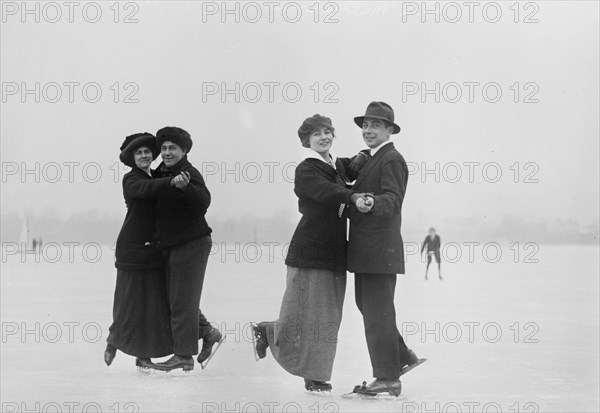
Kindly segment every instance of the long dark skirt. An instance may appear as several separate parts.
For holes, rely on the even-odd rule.
[[[282,367],[291,374],[312,380],[330,381],[337,345],[338,333],[341,321],[346,282],[346,271],[334,272],[329,270],[298,268],[288,266],[286,287],[278,320],[267,324],[267,335],[273,356]]]
[[[108,342],[123,352],[132,356],[148,358],[165,356],[173,353],[173,341],[170,324],[170,312],[167,297],[164,269],[137,271],[118,269],[113,308],[113,323],[109,330]]]

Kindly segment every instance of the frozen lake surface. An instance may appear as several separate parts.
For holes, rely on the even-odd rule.
[[[410,347],[429,361],[403,378],[403,397],[393,401],[346,400],[339,396],[372,376],[361,319],[353,300],[353,276],[349,275],[344,316],[332,381],[334,389],[332,397],[319,397],[305,394],[302,379],[285,373],[270,356],[258,363],[254,361],[247,322],[276,319],[285,283],[285,268],[279,252],[270,263],[265,250],[257,263],[247,249],[238,256],[217,251],[210,259],[202,302],[203,312],[227,334],[227,340],[205,371],[197,364],[191,375],[180,372],[147,374],[136,371],[133,358],[119,352],[111,368],[105,367],[102,357],[111,316],[115,274],[110,251],[106,250],[98,261],[92,263],[94,254],[75,249],[70,263],[65,249],[58,260],[49,254],[37,264],[31,255],[4,254],[1,279],[1,394],[2,412],[33,411],[177,412],[194,411],[220,412],[289,411],[327,412],[348,411],[467,412],[472,411],[549,412],[599,411],[599,251],[597,246],[541,246],[535,256],[538,262],[526,262],[522,247],[518,258],[509,245],[501,247],[502,257],[494,264],[476,249],[469,261],[466,246],[456,263],[443,263],[444,281],[438,281],[435,267],[430,272],[430,281],[423,281],[424,264],[413,255],[407,261],[407,275],[399,277],[396,298],[398,322]]]

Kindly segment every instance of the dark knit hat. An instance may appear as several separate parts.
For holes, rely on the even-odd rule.
[[[184,150],[185,150],[189,153],[192,147],[193,143],[190,134],[186,131],[180,128],[176,127],[165,127],[156,132],[156,142],[159,149],[165,141],[170,141],[176,144]]]
[[[160,152],[156,144],[156,140],[154,136],[147,132],[142,133],[137,133],[126,137],[120,148],[121,152],[119,158],[124,164],[131,167],[135,166],[134,156],[133,156],[136,150],[144,146],[149,148],[152,153],[152,159],[155,160]]]
[[[308,147],[307,140],[311,133],[321,128],[327,128],[331,130],[333,135],[335,130],[332,124],[332,122],[330,118],[316,114],[304,120],[302,124],[298,130],[298,136],[299,136],[303,146]]]

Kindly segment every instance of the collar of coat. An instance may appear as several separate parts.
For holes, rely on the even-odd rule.
[[[306,148],[305,153],[305,159],[317,159],[321,161],[326,164],[330,164],[328,162],[324,160],[322,156],[319,153],[312,149],[308,148]],[[337,157],[330,153],[329,152],[329,156],[331,161],[335,166],[337,162]]]
[[[336,169],[333,168],[328,164],[321,159],[315,158],[307,158],[302,162],[305,162],[313,168],[319,171],[324,174],[324,175],[334,179],[337,182],[344,185],[350,182],[343,171],[343,167],[341,163],[338,163],[336,158]]]
[[[130,172],[143,176],[149,179],[151,179],[154,175],[155,170],[152,170],[151,168],[150,173],[152,175],[148,175],[145,171],[141,169],[136,166],[133,166]]]
[[[162,161],[156,170],[158,174],[163,176],[174,175],[178,175],[182,171],[191,165],[187,158],[187,155],[184,155],[180,161],[172,167],[167,167]]]

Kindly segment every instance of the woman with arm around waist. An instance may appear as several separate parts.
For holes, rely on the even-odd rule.
[[[173,353],[173,341],[170,326],[170,314],[167,298],[162,254],[156,249],[153,241],[156,217],[155,211],[156,195],[170,187],[172,178],[152,178],[150,166],[159,153],[154,136],[148,133],[139,133],[127,137],[121,147],[120,161],[133,169],[123,177],[123,193],[127,207],[127,213],[116,243],[115,263],[117,275],[113,307],[113,322],[110,327],[104,358],[105,363],[110,366],[118,350],[136,357],[136,366],[143,368],[153,367],[151,357],[162,357]]]

